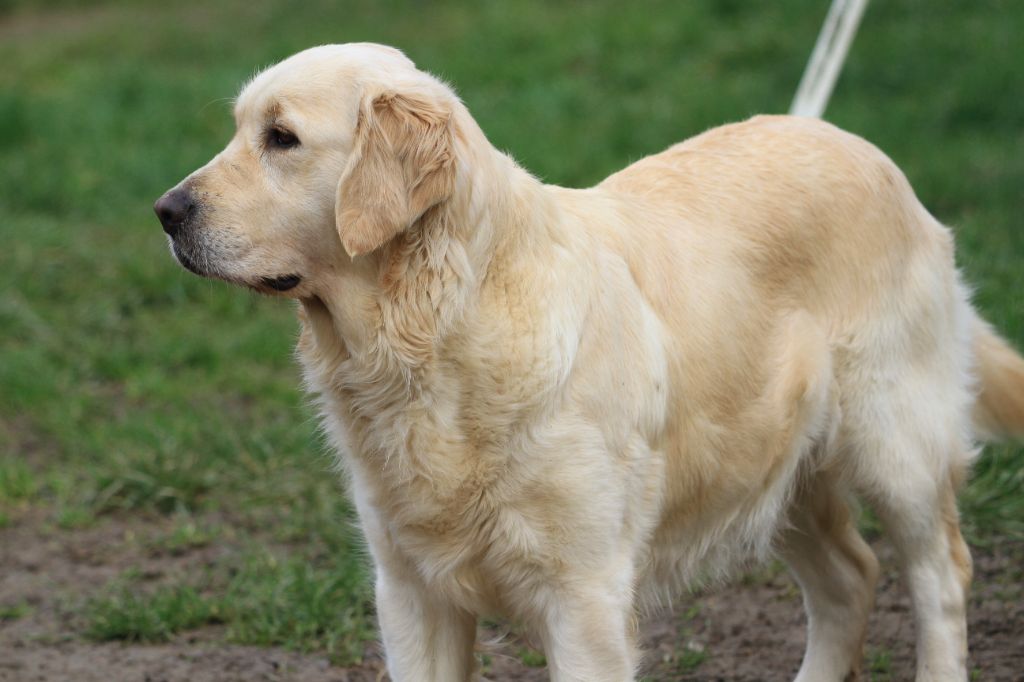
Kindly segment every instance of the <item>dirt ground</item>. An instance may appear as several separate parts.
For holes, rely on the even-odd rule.
[[[203,566],[221,549],[213,545],[178,556],[155,556],[140,549],[135,537],[153,531],[153,520],[111,519],[84,531],[59,531],[48,528],[41,520],[23,519],[0,531],[0,606],[28,603],[27,613],[0,621],[0,682],[182,682],[385,681],[377,648],[371,647],[362,666],[343,669],[331,665],[323,655],[224,644],[220,628],[212,627],[184,633],[168,644],[153,645],[89,642],[82,637],[74,605],[132,565],[156,576]],[[760,681],[792,679],[800,663],[804,638],[804,621],[799,592],[785,571],[772,566],[732,584],[682,599],[672,612],[661,613],[644,624],[645,674],[649,680]],[[1004,543],[974,550],[976,573],[970,608],[971,679],[998,681],[1024,680],[1024,543]],[[911,680],[914,635],[907,597],[892,568],[891,549],[876,543],[885,568],[871,625],[865,663],[869,680]],[[488,680],[546,681],[544,668],[523,665],[523,641],[510,635],[482,646]],[[484,632],[480,639],[496,639],[493,632]]]

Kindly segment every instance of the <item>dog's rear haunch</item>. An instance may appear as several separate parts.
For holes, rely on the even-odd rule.
[[[717,575],[772,554],[785,559],[803,590],[809,625],[801,682],[856,679],[879,565],[851,519],[847,501],[856,495],[876,510],[895,546],[912,596],[918,632],[918,680],[965,680],[967,660],[965,603],[972,565],[958,526],[955,494],[981,438],[1024,434],[1024,363],[975,313],[954,265],[952,236],[919,203],[899,168],[868,142],[816,120],[767,116],[715,129],[631,165],[588,190],[544,186],[491,145],[452,90],[390,47],[356,44],[313,48],[266,70],[245,87],[236,104],[237,132],[224,151],[162,198],[156,206],[177,259],[190,270],[298,301],[304,374],[345,471],[375,567],[377,610],[392,680],[451,682],[473,678],[476,623],[481,615],[504,615],[527,625],[543,644],[553,680],[631,680],[641,661],[634,642],[634,615],[645,601],[662,599],[696,576]]]

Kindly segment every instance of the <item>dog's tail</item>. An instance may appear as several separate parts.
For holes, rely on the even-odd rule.
[[[1005,341],[996,334],[986,322],[976,317],[973,330],[973,348],[979,390],[973,412],[973,422],[977,436],[986,440],[1024,439],[1024,359]]]

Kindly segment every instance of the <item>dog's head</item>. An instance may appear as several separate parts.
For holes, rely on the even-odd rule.
[[[304,51],[262,72],[245,87],[235,105],[236,134],[223,151],[160,198],[154,206],[178,261],[191,271],[269,292],[286,292],[294,297],[314,294],[318,280],[383,245],[451,197],[456,177],[453,113],[458,103],[450,88],[420,70],[398,50],[370,43],[319,47]]]

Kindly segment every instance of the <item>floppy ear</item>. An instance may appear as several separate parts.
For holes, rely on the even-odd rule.
[[[351,161],[338,186],[335,209],[337,228],[346,252],[352,257],[373,251],[416,222],[426,211],[449,197],[455,185],[455,171],[450,110],[425,96],[389,93],[370,98],[360,111],[356,147]]]

